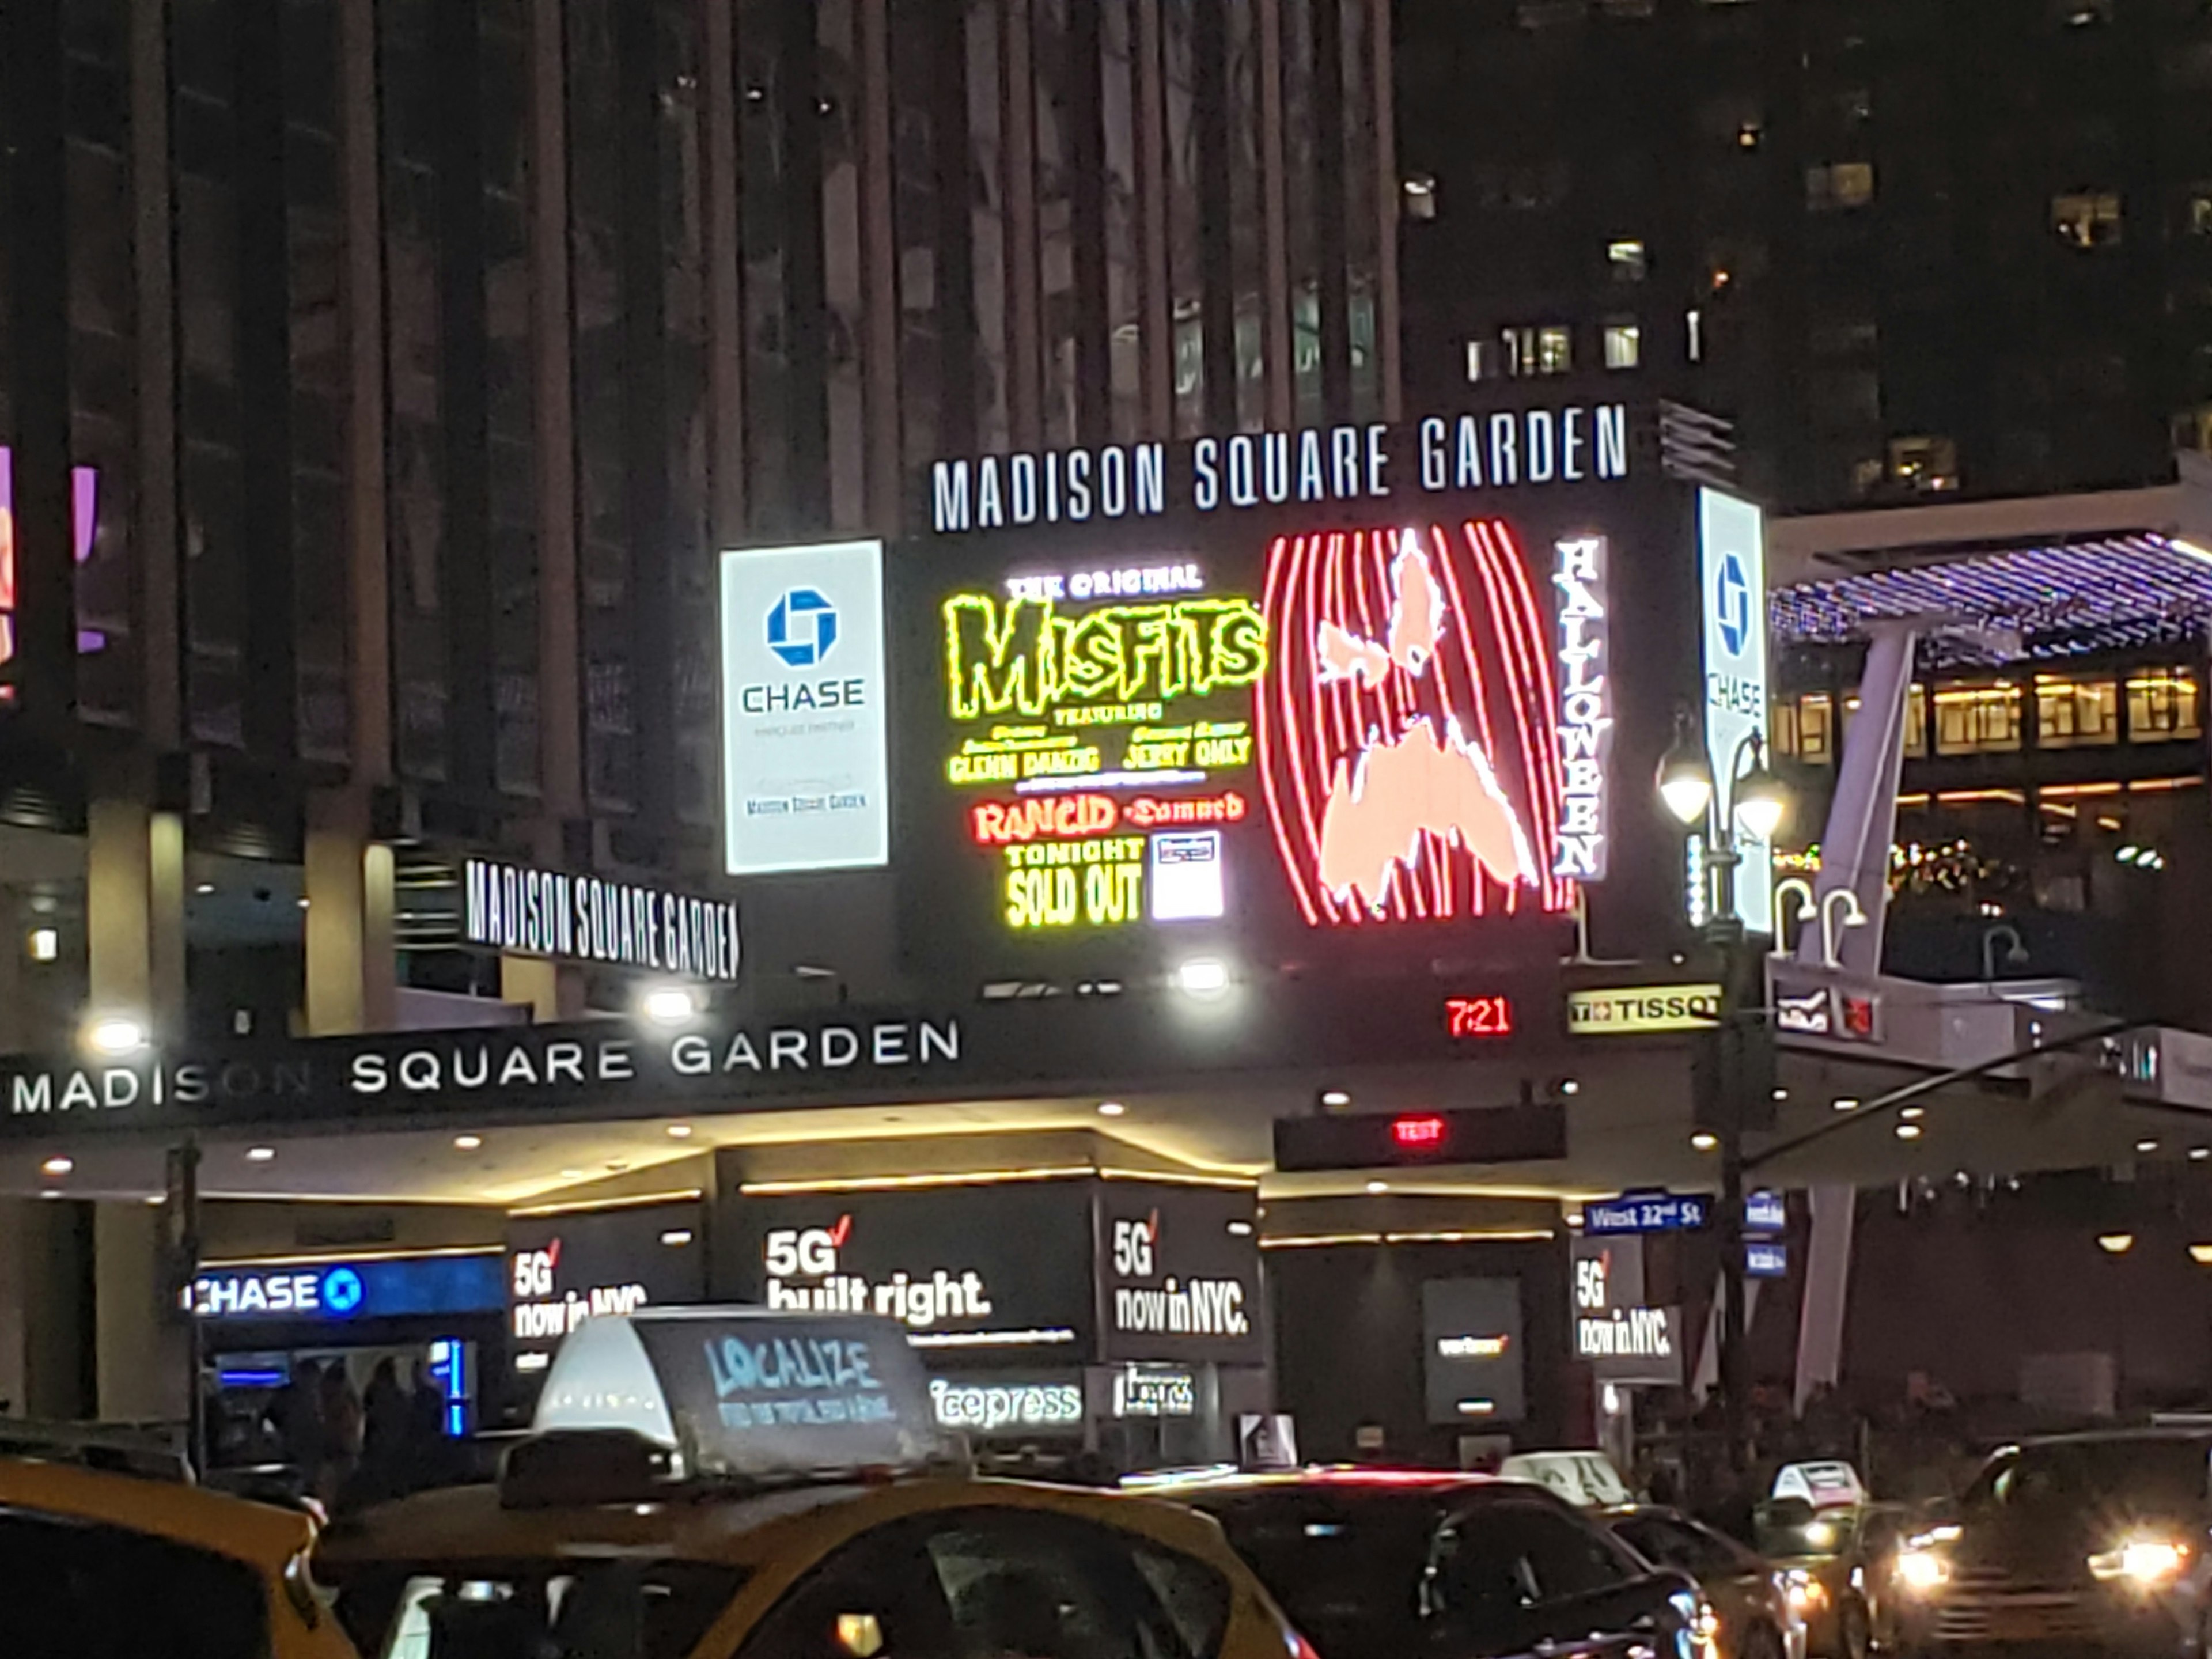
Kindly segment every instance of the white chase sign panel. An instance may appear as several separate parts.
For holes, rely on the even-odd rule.
[[[884,866],[889,862],[888,708],[882,542],[872,540],[727,551],[721,556],[720,586],[726,868],[738,876]]]
[[[1707,488],[1699,493],[1699,579],[1703,649],[1705,739],[1718,786],[1726,795],[1736,752],[1747,737],[1754,733],[1766,744],[1769,702],[1767,607],[1763,512],[1753,504]],[[1735,910],[1748,932],[1771,933],[1773,929],[1771,842],[1754,838],[1740,823],[1735,825],[1741,862],[1735,872]]]

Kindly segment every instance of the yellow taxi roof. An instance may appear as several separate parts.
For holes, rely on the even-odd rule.
[[[1136,1497],[991,1479],[928,1479],[876,1484],[811,1486],[740,1497],[679,1495],[655,1503],[503,1508],[495,1486],[477,1486],[418,1494],[333,1523],[323,1535],[319,1559],[336,1573],[378,1562],[511,1561],[605,1554],[611,1550],[661,1552],[674,1559],[750,1566],[773,1560],[819,1531],[848,1532],[913,1514],[979,1505],[1042,1510],[1102,1520],[1194,1553],[1222,1547],[1215,1523],[1181,1506]]]
[[[273,1571],[282,1567],[313,1541],[315,1524],[306,1513],[267,1505],[186,1485],[54,1462],[0,1458],[0,1505],[27,1509],[150,1534]]]

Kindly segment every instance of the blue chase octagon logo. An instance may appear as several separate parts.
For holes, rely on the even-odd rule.
[[[796,587],[787,592],[767,614],[766,637],[769,648],[787,666],[796,669],[811,668],[825,659],[839,637],[837,612],[828,599],[812,587]]]
[[[341,1316],[352,1314],[360,1309],[365,1298],[365,1287],[358,1273],[351,1267],[341,1266],[330,1270],[323,1278],[320,1288],[320,1298],[326,1310]]]
[[[1732,550],[1725,555],[1717,574],[1714,599],[1716,620],[1724,645],[1731,655],[1742,656],[1749,640],[1751,623],[1751,598],[1749,586],[1740,556]]]

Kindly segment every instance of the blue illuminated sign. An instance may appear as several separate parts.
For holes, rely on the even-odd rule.
[[[1778,1279],[1786,1277],[1789,1271],[1787,1246],[1778,1243],[1753,1241],[1746,1244],[1745,1271],[1747,1277],[1759,1279]]]
[[[1660,1190],[1629,1192],[1615,1199],[1586,1202],[1583,1210],[1583,1231],[1589,1236],[1655,1233],[1701,1230],[1708,1224],[1711,1204],[1703,1194],[1677,1194]]]
[[[1747,1232],[1754,1234],[1779,1234],[1786,1231],[1788,1225],[1787,1206],[1783,1195],[1776,1191],[1762,1189],[1748,1194],[1745,1200],[1744,1228]]]
[[[501,1312],[506,1306],[506,1286],[501,1255],[493,1254],[227,1267],[204,1272],[193,1280],[188,1304],[196,1317],[214,1322],[270,1321],[331,1322],[403,1316]]]

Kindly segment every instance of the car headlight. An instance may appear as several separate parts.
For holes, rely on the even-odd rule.
[[[1832,1548],[1838,1540],[1837,1528],[1832,1523],[1816,1521],[1807,1525],[1802,1531],[1807,1543],[1815,1551],[1826,1551]]]
[[[2100,1581],[2123,1581],[2133,1585],[2147,1587],[2163,1583],[2179,1576],[2187,1565],[2191,1553],[2188,1544],[2168,1539],[2140,1538],[2127,1540],[2117,1548],[2091,1555],[2087,1562],[2094,1576]]]
[[[1819,1612],[1826,1607],[1829,1598],[1827,1589],[1822,1580],[1802,1570],[1792,1570],[1784,1576],[1784,1591],[1790,1607],[1802,1616]]]
[[[1895,1581],[1909,1594],[1926,1596],[1940,1589],[1950,1578],[1950,1564],[1943,1555],[1923,1546],[1909,1546],[1899,1553],[1894,1570]]]

